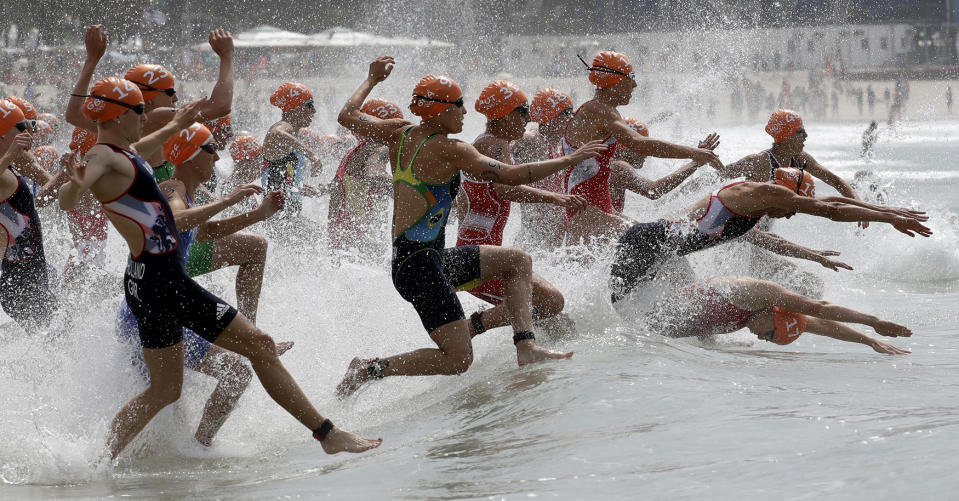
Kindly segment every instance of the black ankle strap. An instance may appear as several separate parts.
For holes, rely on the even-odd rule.
[[[367,361],[367,369],[368,375],[372,378],[377,379],[381,379],[385,377],[382,373],[383,369],[390,367],[389,366],[389,361],[378,358],[375,358]]]
[[[514,333],[513,339],[514,345],[519,343],[520,341],[527,340],[535,340],[535,334],[531,331],[522,331],[524,332]]]
[[[470,317],[470,322],[475,334],[478,335],[484,333],[487,329],[482,323],[482,311],[478,311],[473,313]]]
[[[314,430],[313,431],[313,436],[316,440],[323,441],[333,429],[334,425],[331,420],[325,419],[321,425],[321,426]]]

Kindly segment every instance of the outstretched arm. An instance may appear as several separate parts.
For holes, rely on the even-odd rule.
[[[512,202],[523,203],[547,203],[576,210],[584,209],[588,204],[585,198],[575,195],[570,195],[560,194],[527,186],[511,186],[496,184],[494,188],[499,196],[504,199]]]
[[[243,214],[214,221],[208,221],[200,226],[196,237],[198,241],[213,241],[235,233],[251,225],[267,219],[283,208],[284,200],[282,191],[277,190],[266,194],[262,204],[256,208]]]
[[[858,200],[859,197],[851,185],[831,171],[822,166],[817,160],[807,153],[803,153],[803,157],[806,162],[806,170],[811,175],[821,180],[838,191],[841,196]]]
[[[662,158],[688,158],[703,164],[709,163],[719,170],[724,168],[717,155],[710,149],[689,147],[642,136],[633,129],[620,117],[614,120],[610,128],[610,132],[621,145],[641,155]]]
[[[760,185],[752,200],[757,209],[773,207],[823,217],[834,221],[843,222],[871,221],[891,224],[899,231],[912,237],[916,234],[927,237],[931,235],[932,231],[921,223],[925,217],[920,215],[906,216],[888,209],[876,210],[843,202],[825,202],[819,199],[798,195],[787,188],[769,183],[765,183]]]
[[[87,28],[85,36],[85,43],[87,55],[69,101],[65,115],[67,122],[77,127],[97,134],[97,124],[83,115],[82,109],[85,98],[78,96],[87,94],[93,74],[99,61],[105,53],[107,39],[104,27],[100,25],[94,25]]]
[[[198,227],[208,222],[210,218],[229,207],[233,206],[249,196],[262,192],[262,188],[252,184],[245,184],[238,187],[228,196],[207,204],[193,207],[189,207],[186,202],[185,188],[182,182],[175,180],[167,180],[162,183],[161,188],[170,205],[177,228],[182,231]]]
[[[829,256],[835,256],[840,254],[838,252],[830,251],[816,251],[805,247],[787,240],[774,234],[753,229],[743,236],[743,240],[751,243],[756,246],[784,256],[807,260],[818,263],[825,267],[837,271],[841,268],[851,270],[854,269],[847,264],[829,259]]]
[[[555,159],[537,162],[514,165],[504,163],[483,155],[470,144],[460,141],[451,140],[452,144],[443,151],[447,161],[461,169],[474,178],[512,186],[531,183],[539,180],[559,171],[578,164],[601,153],[607,149],[600,141],[592,141],[583,145],[572,154]]]
[[[900,348],[871,337],[839,322],[812,317],[809,317],[805,331],[829,337],[842,341],[860,343],[869,346],[879,353],[890,354],[909,354],[909,350]]]
[[[822,319],[843,322],[856,323],[873,327],[880,335],[895,337],[908,337],[913,334],[907,327],[891,322],[882,320],[872,315],[867,314],[823,300],[815,300],[792,292],[773,282],[757,280],[750,280],[749,293],[745,295],[750,303],[750,308],[755,310],[769,308],[776,306],[791,311]]]
[[[387,144],[398,130],[411,122],[399,119],[384,120],[361,112],[361,107],[375,86],[386,79],[391,73],[395,63],[394,58],[387,56],[378,58],[370,64],[368,77],[350,97],[338,115],[338,123],[360,136],[369,138],[377,142]]]

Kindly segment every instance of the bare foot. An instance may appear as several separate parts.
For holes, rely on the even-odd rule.
[[[278,357],[282,355],[294,346],[294,342],[290,341],[285,342],[281,342],[276,344],[276,353]]]
[[[335,454],[341,452],[350,452],[357,453],[366,451],[377,447],[382,443],[382,439],[368,439],[357,435],[351,432],[339,429],[334,427],[329,433],[324,440],[321,441],[321,445],[326,453],[331,454]]]
[[[367,370],[367,363],[363,360],[357,357],[352,360],[344,377],[340,383],[336,386],[336,394],[338,398],[345,398],[350,396],[365,383],[371,379]]]
[[[562,353],[550,351],[535,344],[534,340],[524,340],[516,345],[517,351],[517,360],[520,367],[528,364],[550,360],[569,359],[573,356],[573,352]]]

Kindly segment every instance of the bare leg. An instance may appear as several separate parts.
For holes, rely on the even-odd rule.
[[[214,244],[212,260],[212,270],[218,270],[230,266],[239,266],[236,282],[237,309],[253,323],[255,323],[261,291],[267,254],[268,242],[264,237],[249,233],[236,233],[217,240]]]
[[[403,354],[380,359],[384,362],[381,376],[407,376],[452,375],[460,374],[466,371],[472,363],[473,355],[467,320],[463,319],[443,325],[428,334],[439,348],[426,348]],[[337,388],[338,397],[347,397],[372,378],[367,369],[368,362],[355,357],[351,362],[346,374]]]
[[[211,445],[215,435],[230,414],[252,378],[252,373],[250,369],[237,354],[232,353],[213,345],[201,361],[196,367],[196,371],[214,377],[220,381],[206,403],[202,417],[195,434],[195,439],[203,445],[207,446]],[[292,342],[277,343],[277,354],[281,355],[294,346]]]
[[[159,349],[143,349],[143,357],[149,373],[150,383],[148,387],[124,406],[113,420],[107,443],[111,459],[116,458],[128,444],[152,419],[159,411],[179,399],[182,387],[184,356],[183,343],[181,342],[173,346]]]
[[[535,326],[539,328],[551,328],[553,324],[568,326],[572,321],[562,314],[565,305],[563,294],[545,279],[534,272],[532,278],[532,316]],[[511,319],[506,303],[501,303],[481,313],[481,320],[483,325],[487,330],[510,325]],[[543,322],[561,315],[565,317],[555,322]],[[471,337],[475,337],[477,334],[470,325]],[[571,327],[565,327],[566,330],[571,330]]]
[[[515,248],[492,246],[480,246],[481,278],[485,281],[499,278],[505,281],[505,305],[515,334],[532,330],[533,321],[530,306],[532,294],[532,258],[525,252]],[[516,345],[518,364],[522,366],[530,363],[552,359],[572,358],[573,352],[561,353],[549,351],[539,346],[531,339],[520,340]]]
[[[253,326],[242,314],[238,314],[217,339],[215,344],[248,358],[254,371],[264,388],[272,399],[310,430],[317,430],[325,419],[312,405],[296,382],[279,360],[277,350],[273,339]],[[321,443],[325,451],[331,454],[344,451],[353,452],[361,452],[379,446],[382,440],[367,439],[346,431],[334,428]]]

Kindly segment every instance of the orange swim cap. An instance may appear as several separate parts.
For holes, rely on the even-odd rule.
[[[82,154],[86,154],[97,142],[97,136],[98,135],[81,128],[74,128],[69,148],[74,151],[78,151]]]
[[[17,123],[21,122],[25,119],[23,111],[13,102],[5,99],[0,99],[0,135],[3,135],[13,129]]]
[[[546,88],[538,91],[535,95],[530,106],[530,116],[532,121],[539,123],[545,123],[557,117],[564,111],[573,107],[573,101],[569,94],[559,90],[550,88]]]
[[[45,121],[37,119],[36,123],[34,133],[33,133],[36,138],[40,138],[49,135],[53,133],[53,128],[50,124]]]
[[[777,344],[782,345],[787,345],[795,341],[805,330],[807,325],[808,319],[805,315],[787,310],[777,307],[773,307],[773,313],[775,328],[775,333],[772,341]]]
[[[432,118],[444,111],[452,104],[462,106],[462,90],[458,83],[446,76],[434,75],[429,75],[422,78],[414,88],[410,108],[411,112],[425,120]]]
[[[21,109],[26,120],[33,120],[37,119],[38,115],[35,107],[28,101],[20,97],[16,96],[9,96],[5,99],[13,103]]]
[[[620,53],[609,51],[604,51],[595,56],[589,69],[589,81],[599,88],[606,88],[619,83],[627,78],[631,78],[635,79],[635,76],[632,64],[626,56]]]
[[[793,135],[803,127],[803,120],[797,112],[791,110],[779,109],[772,113],[764,130],[778,143]]]
[[[517,86],[510,82],[502,80],[497,80],[486,86],[480,94],[473,108],[491,120],[503,118],[518,107],[529,101],[524,92]]]
[[[172,96],[174,92],[175,80],[171,73],[161,65],[155,64],[140,64],[132,68],[125,74],[124,78],[136,84],[141,91],[144,101],[148,102],[160,95],[166,93]]]
[[[32,153],[42,167],[48,172],[52,172],[52,169],[56,162],[59,156],[59,154],[55,147],[48,145],[43,145],[34,149]]]
[[[254,136],[248,135],[238,136],[230,146],[231,156],[234,162],[238,162],[252,160],[259,156],[262,152],[262,146]]]
[[[285,82],[279,86],[275,92],[270,96],[270,103],[279,108],[284,112],[288,112],[313,99],[313,93],[309,88],[302,84],[290,82]]]
[[[649,131],[646,125],[640,121],[636,119],[629,117],[624,117],[624,120],[630,128],[631,128],[639,134],[645,137],[649,137]]]
[[[399,105],[391,101],[375,98],[371,98],[366,101],[361,108],[361,112],[384,120],[393,119],[403,119],[404,117]]]
[[[82,112],[88,118],[99,123],[113,119],[132,109],[143,105],[142,95],[138,87],[130,81],[116,77],[108,77],[97,82],[93,85],[87,98],[84,102]]]
[[[170,162],[176,167],[195,158],[201,150],[202,146],[206,145],[212,141],[212,134],[209,129],[199,123],[194,123],[190,127],[183,129],[166,141],[163,147],[163,153],[164,159]]]
[[[811,175],[807,172],[792,168],[780,168],[775,171],[774,183],[783,186],[802,196],[815,197],[815,182]]]

